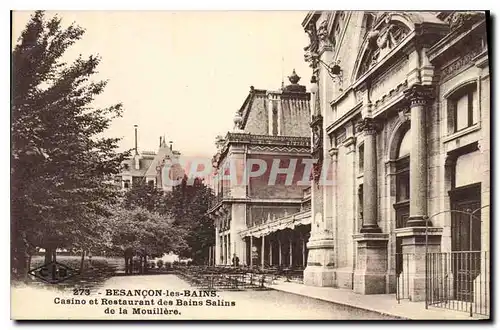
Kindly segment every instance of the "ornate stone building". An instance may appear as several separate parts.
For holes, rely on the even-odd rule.
[[[300,79],[294,71],[289,78],[291,84],[277,91],[271,91],[252,88],[236,116],[234,130],[216,141],[218,151],[212,160],[215,171],[213,180],[216,200],[209,210],[209,214],[214,221],[216,229],[216,243],[210,261],[217,265],[231,265],[235,254],[239,259],[240,264],[252,266],[289,266],[304,267],[306,258],[306,243],[310,229],[309,192],[309,176],[305,185],[296,184],[303,178],[305,171],[304,160],[310,159],[310,95],[304,86],[298,84]],[[287,177],[283,170],[293,168],[292,175]],[[244,170],[252,171],[255,175],[246,175]],[[278,170],[273,174],[273,168]]]
[[[307,285],[347,288],[363,294],[405,292],[405,297],[415,301],[425,299],[425,253],[445,253],[469,251],[489,251],[490,157],[490,83],[485,13],[471,12],[382,12],[345,11],[325,12],[315,11],[308,14],[302,24],[311,41],[305,49],[305,57],[312,69],[312,129],[319,142],[312,155],[320,163],[327,159],[333,163],[334,185],[312,184],[312,218],[311,237],[307,245],[309,257],[303,280]],[[477,283],[477,275],[489,272],[487,257],[475,259],[475,273],[469,270],[468,285],[461,287],[470,297]],[[459,287],[458,279],[464,268],[452,261],[450,271],[452,291]]]
[[[138,184],[145,183],[167,191],[172,189],[171,184],[163,184],[167,169],[171,174],[171,169],[176,166],[172,164],[179,163],[180,152],[172,149],[172,143],[168,147],[164,137],[159,137],[159,147],[157,152],[149,151],[144,151],[140,152],[138,149],[137,126],[135,128],[135,146],[132,157],[122,162],[121,167],[121,172],[115,176],[115,181],[118,186],[125,190],[129,189],[133,186]],[[176,179],[182,177],[177,175]]]

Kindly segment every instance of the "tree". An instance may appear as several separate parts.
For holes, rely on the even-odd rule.
[[[161,215],[155,212],[152,212],[140,207],[136,207],[132,209],[128,209],[121,207],[113,207],[110,211],[112,215],[103,219],[105,229],[104,234],[105,239],[103,243],[110,252],[121,253],[128,249],[141,252],[144,256],[155,257],[162,256],[164,252],[169,251],[177,253],[187,248],[184,238],[186,236],[185,229],[175,225],[174,221],[165,215]]]
[[[205,185],[201,179],[197,178],[188,179],[185,175],[179,185],[173,187],[172,191],[164,193],[161,189],[144,184],[136,185],[125,194],[123,203],[123,207],[129,210],[137,208],[142,208],[152,212],[156,212],[172,220],[175,227],[182,230],[182,238],[186,244],[181,248],[175,251],[183,257],[191,257],[195,263],[202,263],[207,257],[208,247],[214,244],[214,229],[212,221],[207,215],[208,206],[213,195],[211,189]]]
[[[133,185],[131,189],[126,192],[124,198],[123,203],[123,207],[130,210],[138,207],[143,208],[151,212],[160,212],[165,209],[165,200],[164,196],[163,191],[154,186],[140,182],[142,183]]]
[[[84,30],[73,23],[68,28],[63,28],[59,17],[46,18],[43,11],[37,11],[26,26],[12,52],[12,102],[11,209],[12,265],[14,274],[23,274],[26,270],[26,259],[33,247],[42,247],[46,249],[46,260],[52,260],[52,251],[58,247],[85,246],[98,233],[99,219],[108,214],[106,205],[114,203],[119,194],[112,182],[112,176],[118,172],[120,164],[129,154],[116,152],[119,139],[102,137],[112,120],[122,114],[122,105],[118,103],[105,108],[95,108],[91,105],[95,97],[104,91],[107,81],[91,81],[100,61],[98,56],[79,57],[72,63],[63,62],[64,52],[84,35]]]
[[[215,235],[215,231],[212,220],[207,215],[208,208],[213,196],[211,189],[199,178],[189,179],[185,175],[181,184],[174,187],[172,191],[166,193],[164,205],[166,208],[163,212],[170,215],[176,226],[185,229],[186,234],[185,239],[187,244],[186,248],[180,251],[180,256],[192,258],[194,263],[203,263],[208,257],[208,247],[214,245]]]

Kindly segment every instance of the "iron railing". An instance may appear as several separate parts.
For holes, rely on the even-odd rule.
[[[472,317],[474,314],[490,316],[490,265],[489,252],[481,251],[453,251],[451,252],[429,253],[426,256],[426,305],[431,306],[445,308],[459,311],[468,312]]]
[[[404,299],[412,300],[410,288],[411,280],[414,276],[410,270],[410,265],[413,263],[415,255],[411,253],[396,253],[395,258],[396,265],[395,269],[396,277],[396,296],[398,303]]]

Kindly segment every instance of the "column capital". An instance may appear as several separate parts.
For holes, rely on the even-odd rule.
[[[376,120],[370,117],[366,117],[364,118],[363,118],[359,125],[359,129],[364,132],[365,135],[376,135],[381,128],[381,124]]]
[[[411,107],[425,105],[433,96],[433,86],[429,85],[413,85],[404,92],[405,98],[409,102]]]

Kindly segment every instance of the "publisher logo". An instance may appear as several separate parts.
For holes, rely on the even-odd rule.
[[[53,284],[59,283],[70,278],[74,276],[79,273],[77,271],[63,264],[56,262],[51,262],[36,268],[32,269],[27,273],[38,278],[46,282]]]

